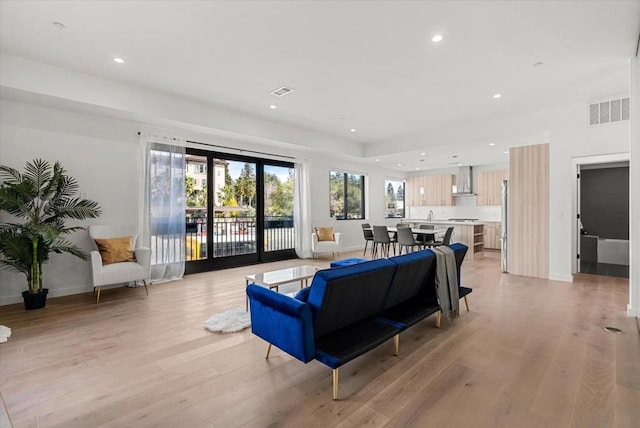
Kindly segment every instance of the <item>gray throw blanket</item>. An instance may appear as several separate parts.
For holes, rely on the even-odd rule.
[[[457,273],[456,261],[454,251],[446,246],[440,246],[433,248],[436,257],[436,275],[435,279],[438,299],[441,307],[444,320],[451,320],[459,316],[459,299]]]

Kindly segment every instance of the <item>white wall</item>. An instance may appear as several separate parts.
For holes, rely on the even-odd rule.
[[[72,177],[78,180],[83,196],[99,202],[103,211],[101,218],[75,223],[85,227],[91,224],[138,224],[139,182],[141,162],[137,132],[148,125],[89,113],[83,113],[4,99],[0,99],[0,163],[22,170],[26,162],[38,157],[54,162],[59,159]],[[381,169],[367,170],[368,167],[352,162],[314,156],[310,160],[313,225],[334,225],[336,230],[343,233],[343,250],[362,248],[364,242],[360,225],[364,221],[379,224],[394,224],[395,220],[384,220],[384,179],[404,179],[398,173]],[[342,170],[366,175],[369,190],[367,194],[367,220],[360,221],[346,220],[336,221],[329,218],[329,170]],[[89,263],[68,255],[53,255],[51,260],[44,268],[45,282],[51,297],[92,291]],[[0,305],[21,302],[20,293],[27,289],[24,275],[0,271]],[[86,250],[92,249],[92,244],[85,231],[73,235],[70,239]],[[250,147],[272,153],[272,148],[252,143]],[[203,141],[206,136],[190,134],[194,140]],[[228,141],[226,145],[233,146],[238,142]]]
[[[123,223],[137,215],[137,132],[146,125],[169,127],[178,136],[187,137],[195,132],[241,139],[266,146],[269,152],[275,145],[281,150],[291,150],[296,147],[340,155],[346,153],[353,158],[365,154],[362,146],[353,142],[332,139],[326,140],[312,132],[245,116],[216,107],[207,106],[21,58],[2,54],[0,61],[0,86],[3,91],[0,119],[0,162],[21,168],[25,161],[38,156],[61,160],[72,175],[79,179],[83,192],[103,205],[105,213],[99,222]],[[531,134],[549,131],[551,188],[550,193],[550,231],[549,266],[551,278],[570,281],[575,254],[572,203],[573,193],[572,158],[630,151],[630,122],[590,127],[586,123],[587,101],[600,101],[601,87],[599,80],[591,83],[595,99],[517,117],[496,118],[483,124],[465,124],[465,135],[442,131],[440,140],[450,143],[480,133],[487,138],[508,129],[507,138],[516,132]],[[396,220],[385,220],[383,216],[384,178],[401,178],[398,174],[369,168],[352,161],[336,161],[313,154],[311,174],[314,222],[328,222],[328,173],[332,169],[366,173],[369,179],[367,222],[393,224]],[[69,256],[45,268],[54,295],[89,290],[87,266]],[[28,106],[6,99],[20,93],[64,101],[58,104],[79,102],[96,110],[110,110],[110,119],[98,114],[74,113],[60,109]],[[631,223],[631,263],[632,279],[630,311],[640,311],[638,225]],[[635,126],[631,163],[632,197],[632,222],[638,215],[638,183],[638,130]],[[16,276],[1,272],[0,303],[19,301],[20,281]],[[338,221],[335,228],[345,234],[345,249],[361,246],[361,230],[357,221]],[[631,111],[636,125],[638,121],[638,59],[634,61],[635,85]],[[371,147],[366,155],[374,155],[377,147]],[[400,150],[400,141],[392,143]],[[79,241],[89,244],[79,235]],[[114,117],[129,118],[135,122]]]
[[[575,224],[576,212],[574,207],[576,178],[573,171],[572,162],[577,157],[622,153],[629,153],[629,121],[589,127],[587,121],[587,103],[577,103],[557,110],[557,119],[550,132],[550,165],[549,236],[549,278],[564,281],[572,281],[572,274],[574,270],[576,253],[576,241]]]
[[[385,179],[403,180],[402,175],[392,171],[360,165],[338,159],[320,158],[314,158],[311,162],[311,188],[312,210],[313,214],[312,221],[313,226],[333,225],[336,231],[342,233],[342,249],[345,251],[363,248],[364,241],[361,223],[367,223],[379,225],[384,224],[391,226],[397,224],[401,219],[385,219],[385,188],[384,183]],[[362,174],[366,176],[367,187],[365,205],[366,220],[334,220],[329,217],[329,174],[331,170]]]
[[[631,68],[630,72],[631,82],[631,105],[630,154],[631,158],[630,167],[630,262],[631,266],[630,287],[630,294],[628,308],[628,315],[633,316],[640,317],[640,58],[636,57],[631,60]]]
[[[11,166],[22,171],[26,162],[40,157],[51,162],[60,161],[71,176],[77,179],[83,196],[98,201],[104,211],[100,218],[71,224],[86,226],[90,224],[137,224],[138,214],[138,173],[139,160],[137,128],[133,123],[28,105],[5,100],[0,100],[0,163]],[[52,296],[56,296],[91,291],[89,263],[72,256],[53,254],[51,260],[44,267],[45,282]],[[20,293],[27,289],[24,275],[0,271],[0,304],[12,303],[21,301]],[[86,250],[91,249],[91,243],[86,232],[78,232],[69,238]]]

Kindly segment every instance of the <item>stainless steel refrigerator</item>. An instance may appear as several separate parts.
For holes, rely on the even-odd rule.
[[[508,181],[504,180],[502,183],[502,200],[501,223],[501,268],[503,273],[508,273],[508,236],[507,232],[508,220]]]

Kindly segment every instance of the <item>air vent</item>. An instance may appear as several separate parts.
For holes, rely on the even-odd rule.
[[[589,125],[592,126],[618,122],[622,120],[629,120],[629,98],[624,98],[589,104],[588,112],[589,118]]]
[[[285,86],[282,86],[270,92],[271,94],[278,97],[282,97],[294,91],[293,89]]]

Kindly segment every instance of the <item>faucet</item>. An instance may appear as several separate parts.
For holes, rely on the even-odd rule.
[[[434,211],[430,210],[427,217],[427,221],[432,221],[433,219],[433,212]]]

